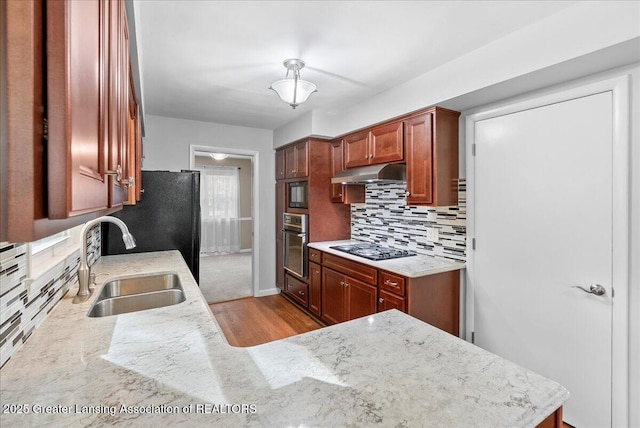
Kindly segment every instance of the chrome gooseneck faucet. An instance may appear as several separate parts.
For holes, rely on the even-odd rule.
[[[122,230],[122,238],[126,249],[130,249],[135,247],[136,243],[134,238],[123,221],[115,217],[109,216],[103,216],[87,222],[83,227],[80,234],[81,244],[81,258],[78,273],[79,288],[78,293],[73,299],[73,303],[80,303],[86,301],[90,296],[92,292],[91,286],[91,269],[88,265],[87,260],[87,232],[95,225],[102,222],[108,222],[116,225]]]

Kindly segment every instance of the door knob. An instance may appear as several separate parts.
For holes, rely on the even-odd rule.
[[[598,284],[593,284],[595,285],[591,285],[589,289],[587,289],[581,286],[574,286],[571,288],[578,288],[586,292],[586,293],[593,294],[597,296],[601,296],[606,294],[606,290],[602,285]]]

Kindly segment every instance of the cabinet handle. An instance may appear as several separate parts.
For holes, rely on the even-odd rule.
[[[298,294],[304,296],[305,295],[304,291],[298,291]]]
[[[122,178],[122,169],[121,165],[117,165],[117,167],[115,171],[111,170],[108,170],[104,173],[107,175],[111,175],[115,176],[117,182],[120,182]]]
[[[407,197],[411,195],[412,194],[408,191],[407,190],[406,195]]]
[[[397,282],[393,282],[388,279],[386,281],[385,279],[385,284],[393,287],[397,288],[398,283]]]
[[[341,193],[336,196],[338,197],[342,197],[342,193]]]
[[[379,303],[383,303],[384,301],[384,299],[383,298],[379,298]]]
[[[347,286],[351,285],[345,282],[344,285],[344,287],[349,287]]]
[[[345,282],[344,281],[340,281],[340,285],[343,286],[345,286]]]

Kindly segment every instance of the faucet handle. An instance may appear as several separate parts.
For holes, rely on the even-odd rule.
[[[89,280],[89,285],[95,285],[96,275],[95,273],[90,273]]]

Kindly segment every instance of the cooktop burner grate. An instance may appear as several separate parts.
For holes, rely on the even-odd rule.
[[[350,254],[373,260],[384,260],[405,257],[417,255],[414,251],[391,248],[374,244],[364,243],[362,244],[352,244],[335,246],[331,246],[330,248]]]

